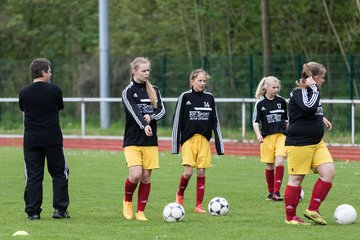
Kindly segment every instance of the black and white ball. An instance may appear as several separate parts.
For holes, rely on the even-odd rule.
[[[337,223],[342,225],[351,224],[355,222],[357,218],[357,213],[354,207],[348,204],[341,204],[343,205],[339,205],[335,210],[334,214],[334,218]]]
[[[227,214],[229,210],[229,205],[226,199],[225,199],[221,197],[216,197],[212,199],[211,200],[208,205],[208,210],[211,215],[216,216],[223,216]]]
[[[178,222],[183,220],[185,216],[185,212],[184,207],[177,203],[170,203],[166,205],[163,210],[163,217],[166,222]]]

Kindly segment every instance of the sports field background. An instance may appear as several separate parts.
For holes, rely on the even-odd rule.
[[[260,163],[256,157],[228,156],[213,156],[214,167],[207,171],[206,188],[204,203],[208,202],[212,197],[221,196],[227,199],[230,205],[229,215],[222,217],[214,217],[207,214],[197,214],[192,212],[195,202],[195,178],[191,179],[185,197],[185,207],[186,215],[183,223],[167,224],[162,218],[162,209],[168,203],[174,201],[179,179],[183,169],[180,165],[180,155],[171,155],[167,150],[160,153],[160,169],[153,172],[151,193],[146,212],[149,222],[126,221],[122,216],[121,202],[123,195],[123,185],[128,172],[122,151],[76,150],[65,150],[70,169],[70,195],[71,201],[69,209],[72,218],[68,220],[52,220],[51,183],[49,175],[45,173],[43,210],[40,221],[29,221],[23,211],[24,167],[22,149],[18,147],[0,147],[1,164],[0,173],[1,178],[0,197],[0,239],[149,239],[305,239],[358,239],[360,232],[358,224],[343,226],[336,224],[333,218],[333,212],[338,205],[345,203],[352,204],[359,212],[360,206],[358,180],[360,173],[360,161],[335,161],[337,173],[333,187],[321,209],[321,213],[330,224],[326,226],[289,226],[284,223],[284,206],[282,202],[265,202],[266,192],[264,173],[264,165]],[[311,174],[304,180],[305,200],[299,204],[298,210],[299,216],[306,209],[312,186],[318,176]],[[12,234],[19,230],[26,230],[31,236],[14,238]],[[284,182],[288,181],[285,175]]]

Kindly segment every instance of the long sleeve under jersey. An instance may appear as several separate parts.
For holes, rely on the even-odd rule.
[[[269,135],[277,133],[281,133],[286,134],[286,127],[288,120],[287,107],[286,100],[280,96],[276,95],[274,99],[270,100],[263,96],[257,101],[254,108],[253,117],[252,121],[255,123],[261,124],[261,134],[264,138]]]
[[[289,125],[287,130],[285,146],[300,146],[311,145],[316,144],[320,142],[324,134],[323,119],[323,109],[320,100],[320,94],[315,83],[311,87],[303,88],[296,88],[291,92],[290,97],[288,109],[289,113]]]
[[[224,148],[220,126],[214,98],[209,92],[196,92],[192,89],[182,93],[177,102],[173,119],[172,142],[172,153],[178,154],[179,150],[179,147],[195,134],[202,134],[209,142],[212,136],[212,131],[214,131],[215,137],[215,143],[217,154],[221,155],[224,154]]]
[[[161,99],[160,93],[157,87],[153,86],[157,95],[158,101],[158,105],[156,109],[153,108],[146,90],[146,84],[140,84],[133,81],[122,91],[122,100],[124,104],[126,116],[125,130],[124,137],[124,146],[158,146],[157,131],[157,121],[164,117],[165,112],[165,108]],[[153,134],[152,136],[146,136],[144,129],[147,124],[143,117],[143,116],[147,114],[151,115],[151,121],[149,125],[151,126]]]

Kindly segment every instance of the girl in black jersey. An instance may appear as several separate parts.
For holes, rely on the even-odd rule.
[[[302,225],[310,225],[300,218],[296,216],[296,209],[298,204],[301,191],[301,184],[304,178],[311,170],[315,173],[319,173],[319,178],[313,188],[312,194],[308,208],[304,211],[304,216],[317,224],[326,225],[327,223],[320,214],[319,209],[321,204],[325,199],[332,186],[332,184],[335,174],[335,170],[333,160],[327,147],[322,138],[324,134],[323,124],[329,131],[332,130],[332,124],[323,115],[323,109],[320,100],[320,89],[324,81],[326,70],[323,65],[315,62],[310,62],[303,65],[302,78],[299,80],[298,87],[291,91],[288,110],[289,112],[289,126],[285,143],[288,156],[288,171],[289,177],[285,192],[285,203],[286,217],[285,221],[287,224]]]
[[[214,97],[209,93],[205,91],[206,83],[209,75],[202,69],[198,69],[191,72],[190,79],[191,89],[181,94],[178,100],[174,114],[172,136],[172,153],[177,154],[181,144],[182,156],[182,163],[185,168],[180,180],[178,191],[176,195],[176,202],[182,205],[184,204],[184,192],[193,173],[193,168],[197,168],[197,180],[196,205],[194,211],[200,213],[206,212],[202,206],[205,190],[205,169],[212,166],[211,159],[210,140],[212,136],[212,130],[215,134],[215,142],[217,153],[220,155],[224,154],[224,149],[218,116],[216,110]]]
[[[136,219],[140,221],[147,221],[144,212],[150,191],[152,169],[159,169],[158,152],[157,125],[157,121],[161,119],[165,113],[165,109],[161,99],[160,93],[157,87],[152,85],[149,81],[150,71],[150,63],[148,59],[141,57],[134,59],[130,66],[131,70],[130,77],[130,84],[122,91],[122,99],[124,104],[126,116],[126,121],[124,137],[124,153],[128,167],[129,175],[125,182],[125,195],[123,201],[123,215],[128,220],[133,219],[132,200],[133,194],[139,182],[137,210],[136,211]]]
[[[284,159],[286,155],[285,142],[285,135],[288,121],[286,100],[278,95],[280,88],[280,82],[276,77],[271,76],[267,77],[264,77],[260,82],[257,88],[255,96],[258,100],[255,105],[253,116],[253,126],[257,139],[260,144],[260,152],[261,162],[265,162],[266,166],[265,175],[268,191],[269,192],[266,200],[282,201],[283,199],[280,194],[280,190],[284,173]],[[260,123],[261,125],[261,132],[260,129]]]

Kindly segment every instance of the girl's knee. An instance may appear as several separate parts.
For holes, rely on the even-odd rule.
[[[183,175],[185,179],[188,179],[192,177],[193,173],[192,171],[184,171]]]

